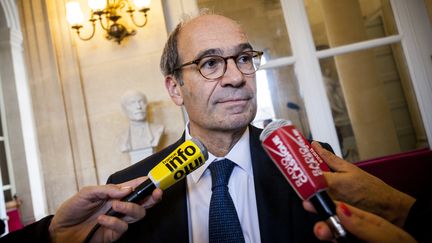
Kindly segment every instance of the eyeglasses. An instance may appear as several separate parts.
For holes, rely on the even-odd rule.
[[[264,53],[260,51],[244,51],[235,56],[224,57],[216,55],[208,55],[190,62],[185,63],[176,68],[175,71],[180,69],[186,66],[194,64],[197,65],[197,69],[203,77],[210,80],[214,80],[220,78],[225,74],[227,67],[227,63],[228,59],[233,59],[237,67],[240,72],[246,75],[250,75],[255,73],[259,69],[261,62],[261,57]]]

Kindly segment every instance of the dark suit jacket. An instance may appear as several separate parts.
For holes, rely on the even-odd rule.
[[[250,142],[252,163],[254,175],[261,238],[261,242],[319,242],[312,234],[313,223],[317,220],[314,215],[305,212],[301,205],[301,201],[294,192],[262,148],[258,138],[261,130],[250,126]],[[165,191],[162,202],[148,210],[146,217],[142,220],[130,225],[129,229],[119,241],[124,242],[182,242],[189,243],[186,198],[186,181],[183,180]],[[423,198],[419,198],[411,208],[405,224],[405,229],[420,242],[431,242],[429,222],[432,217],[432,201],[427,193]],[[160,152],[132,166],[114,174],[108,179],[108,183],[120,183],[141,176],[147,175],[150,169],[169,154],[184,141],[184,137],[178,141]],[[0,238],[0,242],[50,242],[50,238],[48,228],[53,215],[44,218],[22,229],[8,234]],[[327,144],[321,145],[331,151],[331,147]]]
[[[38,221],[29,225],[19,230],[11,232],[0,238],[0,243],[14,243],[19,242],[34,243],[51,242],[50,237],[49,230],[49,226],[54,215],[49,215]]]
[[[259,140],[259,136],[262,130],[250,125],[250,146],[257,203],[261,242],[319,242],[313,234],[313,225],[317,220],[316,216],[305,211],[302,206],[302,202],[278,169],[264,151]],[[186,196],[186,180],[182,180],[165,191],[161,202],[147,211],[147,215],[140,221],[130,225],[129,229],[119,241],[124,242],[189,242],[188,227],[188,218]],[[180,140],[161,151],[129,167],[110,176],[107,183],[120,183],[141,176],[147,175],[150,170],[184,141],[184,135]]]

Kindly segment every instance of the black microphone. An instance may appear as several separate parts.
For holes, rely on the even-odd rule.
[[[121,201],[128,202],[138,203],[152,193],[154,189],[159,188],[164,190],[186,177],[190,173],[205,163],[208,158],[208,152],[205,146],[196,138],[191,138],[193,139],[187,140],[183,143],[164,159],[153,168],[152,168],[148,174],[148,178],[138,186],[128,195],[122,198]],[[101,224],[96,224],[87,236],[84,242],[89,242],[95,233],[99,228]],[[124,215],[115,211],[111,208],[105,215],[117,217],[121,217]]]

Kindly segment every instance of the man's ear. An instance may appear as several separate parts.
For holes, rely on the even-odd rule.
[[[179,106],[183,105],[183,101],[182,94],[180,88],[180,86],[177,81],[176,78],[171,75],[167,75],[165,78],[165,86],[169,94],[169,95],[174,103]]]

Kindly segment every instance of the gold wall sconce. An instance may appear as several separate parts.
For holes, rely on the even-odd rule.
[[[94,36],[96,29],[96,22],[99,22],[102,28],[106,32],[105,37],[109,40],[113,40],[119,44],[124,38],[135,34],[136,32],[134,29],[128,30],[121,20],[122,18],[122,14],[128,14],[133,24],[137,27],[144,27],[147,23],[147,13],[150,9],[149,6],[151,0],[133,0],[133,4],[128,0],[88,0],[88,5],[91,10],[90,19],[88,20],[92,26],[92,33],[87,37],[83,37],[80,30],[83,28],[84,16],[79,2],[75,0],[72,0],[66,3],[66,16],[69,23],[73,29],[75,29],[78,36],[81,40],[89,40]],[[140,12],[144,19],[141,23],[137,22],[134,13],[136,12]]]

